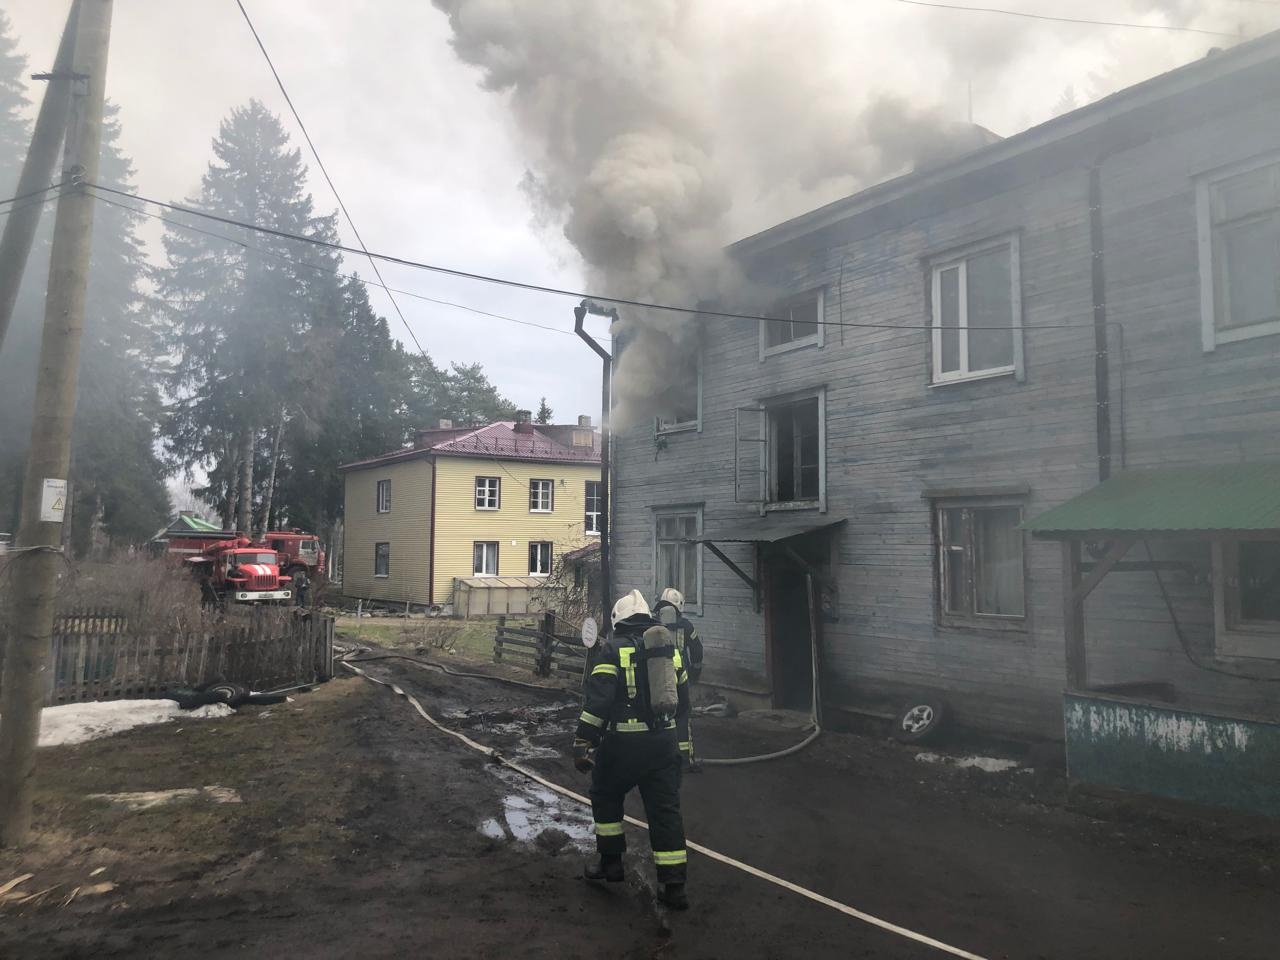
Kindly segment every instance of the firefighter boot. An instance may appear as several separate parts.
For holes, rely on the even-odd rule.
[[[623,864],[621,855],[613,854],[602,854],[597,864],[588,864],[584,869],[585,878],[592,881],[620,882],[624,880]]]
[[[689,904],[684,883],[668,883],[663,885],[660,900],[669,908],[682,911],[689,909]]]

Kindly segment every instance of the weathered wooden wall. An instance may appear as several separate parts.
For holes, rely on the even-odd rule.
[[[946,690],[962,721],[1061,735],[1061,691],[1065,683],[1058,546],[1028,542],[1026,630],[994,632],[945,628],[936,622],[933,534],[926,488],[1027,485],[1026,514],[1031,517],[1097,483],[1093,310],[1088,186],[1091,167],[1098,163],[1102,182],[1109,320],[1125,329],[1112,339],[1111,395],[1115,466],[1220,461],[1280,456],[1280,392],[1272,388],[1280,338],[1257,340],[1205,354],[1201,347],[1194,174],[1280,147],[1280,66],[1274,61],[1244,76],[1206,84],[1166,103],[1125,114],[1040,149],[919,190],[822,228],[774,244],[768,234],[739,248],[752,278],[791,293],[823,287],[826,320],[883,324],[903,329],[827,328],[823,345],[761,360],[755,323],[704,320],[701,429],[666,437],[666,448],[657,451],[649,424],[625,431],[617,443],[616,589],[653,592],[654,507],[699,505],[706,531],[754,513],[734,500],[734,408],[797,390],[825,386],[828,516],[850,518],[839,538],[839,620],[826,625],[826,668],[838,701],[926,686]],[[930,384],[926,261],[949,250],[1005,234],[1018,234],[1021,254],[1025,376],[936,386]],[[1089,602],[1090,653],[1097,681],[1168,679],[1227,705],[1276,706],[1274,686],[1214,677],[1192,667],[1179,649],[1151,575],[1113,575]],[[703,554],[704,600],[697,625],[707,647],[706,677],[760,689],[765,685],[764,629],[747,589],[719,560]],[[1201,630],[1213,621],[1204,582],[1180,575],[1169,582],[1188,624]],[[750,571],[749,546],[727,551]]]

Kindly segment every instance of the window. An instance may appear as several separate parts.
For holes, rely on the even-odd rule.
[[[665,412],[657,417],[656,430],[659,434],[701,429],[701,407],[702,369],[700,353],[697,347],[683,351],[675,350],[668,367],[669,375],[667,381],[660,387],[669,406]]]
[[[767,407],[769,434],[769,502],[778,504],[818,502],[822,492],[823,436],[820,398],[815,395]]]
[[[376,490],[376,512],[380,514],[389,513],[391,508],[391,479],[377,481]]]
[[[475,542],[473,548],[473,576],[496,576],[498,572],[498,542]]]
[[[1021,504],[1005,501],[935,501],[936,512],[939,615],[943,622],[964,625],[1008,625],[1020,622],[1025,616],[1025,582]]]
[[[500,506],[500,477],[475,477],[475,506],[477,510],[498,510]]]
[[[932,265],[932,321],[933,383],[942,383],[1020,372],[1022,364],[1021,316],[1019,253],[1017,237],[967,250]]]
[[[390,546],[389,542],[380,542],[375,544],[374,571],[374,576],[384,578],[389,576],[390,554]]]
[[[1200,243],[1203,339],[1205,350],[1213,350],[1216,344],[1280,331],[1280,163],[1273,161],[1252,164],[1199,182],[1197,192]]]
[[[600,535],[600,529],[602,498],[602,488],[601,481],[585,481],[585,532],[589,535]]]
[[[1218,651],[1228,655],[1280,659],[1280,540],[1250,540],[1214,544],[1214,588]]]
[[[700,513],[695,509],[659,513],[656,517],[656,556],[654,593],[658,594],[667,587],[674,586],[684,594],[687,605],[700,605],[700,571],[701,545],[688,541],[700,534]]]
[[[529,542],[529,576],[545,576],[551,574],[552,542]]]
[[[554,481],[547,479],[531,479],[530,484],[530,512],[548,513],[552,512],[554,500]]]
[[[813,345],[821,346],[823,341],[823,293],[819,290],[806,293],[779,304],[769,313],[780,318],[776,320],[762,320],[760,330],[761,341],[760,354],[761,361],[768,356],[790,350]]]

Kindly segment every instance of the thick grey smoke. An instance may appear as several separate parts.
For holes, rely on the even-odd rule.
[[[984,146],[986,136],[964,121],[965,103],[955,92],[968,84],[1006,100],[1015,71],[1034,72],[1047,51],[1068,52],[1072,41],[1029,21],[958,19],[889,4],[707,0],[433,0],[449,19],[458,56],[481,70],[484,85],[508,99],[529,160],[528,186],[540,210],[552,212],[585,263],[589,288],[607,295],[680,304],[715,303],[767,311],[768,297],[748,288],[722,255],[726,242],[889,177]],[[696,347],[697,321],[680,314],[630,311],[617,330],[626,342],[617,376],[619,423],[634,423],[680,406],[679,386],[694,381],[682,364]],[[1135,0],[1152,15],[1204,19],[1189,0]],[[1048,116],[1060,87],[1047,91],[1037,120]]]

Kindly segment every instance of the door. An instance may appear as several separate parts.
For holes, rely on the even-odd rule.
[[[788,558],[779,557],[769,564],[769,606],[768,615],[773,697],[773,706],[783,709],[809,711],[812,704],[812,674],[813,666],[810,604],[806,572]]]

